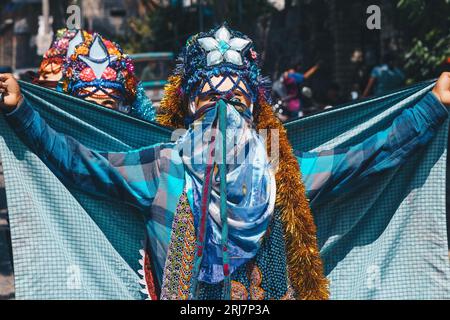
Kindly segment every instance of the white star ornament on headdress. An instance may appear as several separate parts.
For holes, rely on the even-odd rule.
[[[83,33],[81,30],[78,30],[74,37],[70,40],[68,46],[66,56],[68,58],[72,56],[75,52],[76,47],[80,44],[81,44],[85,41]]]
[[[115,61],[118,57],[114,55],[110,56],[101,38],[97,35],[94,40],[89,50],[89,56],[80,56],[80,59],[88,65],[93,71],[97,79],[101,79],[103,73],[111,62]]]
[[[198,39],[198,41],[201,46],[207,53],[207,65],[211,66],[219,64],[224,61],[230,63],[234,64],[239,66],[243,64],[242,51],[252,41],[245,39],[236,37],[232,38],[230,32],[224,25],[215,32],[214,37],[207,37]]]

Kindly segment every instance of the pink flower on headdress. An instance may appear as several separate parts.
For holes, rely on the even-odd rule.
[[[254,60],[256,60],[258,56],[256,51],[251,48],[250,50],[251,58]]]
[[[79,77],[82,81],[87,82],[88,82],[92,81],[96,79],[96,77],[92,69],[88,67],[88,68],[83,69],[80,73]]]
[[[62,49],[67,49],[69,44],[69,40],[70,41],[68,38],[64,38],[60,40],[58,44],[58,46]]]
[[[134,70],[134,65],[131,59],[127,59],[126,62],[126,67],[128,71],[130,74],[134,74],[135,68]]]
[[[113,69],[109,67],[107,67],[103,73],[102,76],[103,79],[108,80],[115,81],[117,78],[117,72]]]

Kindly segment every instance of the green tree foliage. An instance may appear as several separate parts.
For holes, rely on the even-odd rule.
[[[399,25],[404,35],[406,52],[405,57],[405,68],[412,82],[436,77],[441,70],[444,64],[450,56],[450,0],[399,0],[397,5],[401,19]]]
[[[247,33],[251,36],[255,36],[256,28],[256,23],[260,17],[268,14],[275,9],[265,0],[203,0],[201,8],[195,4],[188,7],[182,6],[182,1],[171,1],[171,5],[167,6],[163,6],[157,5],[155,0],[150,6],[146,0],[142,3],[148,7],[147,14],[143,16],[130,19],[129,24],[130,27],[125,39],[118,39],[124,45],[126,52],[165,51],[179,52],[184,43],[190,35],[199,32],[201,27],[205,30],[226,21],[230,23],[232,27]]]

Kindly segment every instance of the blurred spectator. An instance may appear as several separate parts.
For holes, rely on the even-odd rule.
[[[363,98],[369,96],[372,91],[372,95],[381,95],[388,92],[396,89],[400,87],[404,84],[405,78],[404,74],[397,66],[397,59],[394,53],[391,52],[386,54],[383,58],[383,63],[372,70],[371,75],[363,94]]]
[[[160,69],[157,62],[155,61],[149,61],[142,71],[140,79],[142,81],[147,81],[158,80],[161,78],[161,74]]]
[[[360,98],[367,83],[369,78],[369,71],[368,67],[365,62],[363,52],[357,48],[353,53],[350,59],[354,69],[353,68],[352,82],[350,96],[351,100],[355,100]]]
[[[289,119],[292,118],[298,117],[301,110],[300,86],[315,73],[319,69],[320,65],[318,62],[317,64],[308,70],[303,74],[299,72],[301,66],[298,64],[294,67],[284,72],[283,77],[283,83],[285,87],[286,91],[286,95],[283,99],[283,112]]]
[[[325,104],[324,105],[324,109],[328,109],[336,106],[345,102],[341,94],[341,88],[337,83],[333,82],[332,82],[327,89],[325,95],[324,100]]]

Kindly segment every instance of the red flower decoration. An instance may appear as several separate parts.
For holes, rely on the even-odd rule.
[[[104,72],[103,71],[102,77],[103,79],[108,80],[115,81],[117,78],[117,72],[113,69],[109,67],[108,66]]]
[[[85,82],[89,82],[95,80],[95,75],[92,69],[88,67],[81,71],[79,76],[81,80]]]
[[[114,46],[111,41],[103,39],[103,42],[107,49],[113,48]]]

